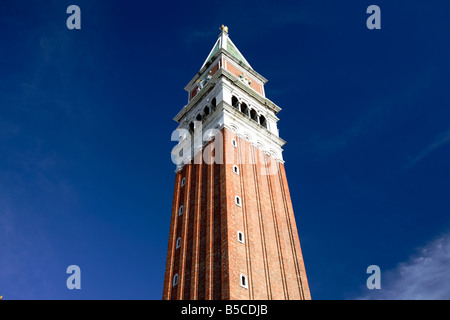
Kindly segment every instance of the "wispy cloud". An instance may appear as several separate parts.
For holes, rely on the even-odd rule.
[[[377,290],[372,290],[358,299],[410,300],[433,300],[450,299],[450,274],[449,270],[450,262],[450,233],[442,236],[421,248],[417,254],[410,258],[408,262],[400,263],[396,269],[385,273],[382,270],[381,279],[381,289]]]
[[[0,296],[4,295],[6,299],[34,299],[47,296],[56,289],[50,284],[50,276],[47,271],[46,268],[47,261],[51,259],[52,253],[52,247],[42,229],[42,221],[38,218],[27,215],[27,219],[23,219],[24,213],[12,208],[6,201],[0,198],[0,241],[1,245],[0,258]],[[26,222],[26,220],[33,221],[32,223]]]
[[[396,92],[362,106],[363,110],[360,115],[354,122],[343,128],[338,132],[332,136],[316,135],[308,138],[305,142],[306,150],[315,152],[319,155],[323,155],[327,156],[332,153],[346,148],[359,139],[375,136],[385,131],[386,127],[390,126],[398,121],[399,115],[403,115],[403,112],[408,112],[409,107],[416,99],[424,94],[431,84],[436,72],[435,68],[431,68],[423,71],[420,75],[401,86]],[[411,160],[413,164],[425,156],[438,147],[450,141],[450,129],[437,138],[432,144],[425,149],[415,158]]]
[[[409,165],[412,166],[427,156],[431,153],[436,149],[448,143],[450,143],[450,129],[448,129],[448,130],[438,135],[431,144],[430,144],[422,150],[420,152],[416,157],[410,159]]]
[[[205,41],[205,39],[209,40],[212,39],[219,34],[219,28],[216,29],[212,28],[207,28],[209,29],[201,30],[194,30],[190,31],[184,35],[184,40],[185,44],[189,47],[200,41]]]
[[[313,136],[307,142],[318,155],[328,155],[334,152],[339,151],[345,148],[356,140],[365,136],[383,126],[388,120],[392,103],[388,102],[386,103],[381,103],[372,107],[367,109],[364,114],[347,127],[342,128],[342,130],[333,136],[328,137],[318,136]]]

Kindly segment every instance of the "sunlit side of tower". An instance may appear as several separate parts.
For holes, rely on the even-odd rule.
[[[179,142],[172,152],[178,163],[176,173],[163,294],[163,299],[213,299],[217,300],[270,299],[311,299],[282,156],[284,140],[279,137],[276,114],[282,109],[265,97],[264,86],[267,80],[252,68],[228,36],[228,29],[222,26],[220,35],[200,70],[185,88],[188,92],[188,103],[174,118],[178,122]]]

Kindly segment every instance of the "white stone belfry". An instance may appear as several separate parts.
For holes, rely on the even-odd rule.
[[[205,142],[201,135],[192,136],[196,126],[201,122],[203,132],[212,129],[220,130],[224,127],[231,130],[264,152],[269,154],[277,160],[283,162],[282,152],[285,141],[279,137],[279,132],[277,126],[278,119],[276,114],[282,109],[265,97],[264,84],[268,81],[253,69],[229,37],[227,28],[222,26],[220,35],[200,70],[184,89],[189,93],[188,103],[173,119],[179,123],[178,129],[181,134],[179,143],[173,150],[172,154],[181,158],[177,171],[186,163],[188,163],[195,153],[199,151]],[[197,146],[193,152],[181,152],[190,149],[189,145]],[[191,139],[185,139],[191,133]]]

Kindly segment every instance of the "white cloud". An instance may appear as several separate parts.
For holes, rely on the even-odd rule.
[[[442,236],[420,249],[418,254],[412,257],[408,262],[400,263],[396,269],[385,273],[381,269],[381,289],[377,290],[372,290],[367,294],[358,299],[375,299],[398,300],[445,300],[450,299],[450,234]]]

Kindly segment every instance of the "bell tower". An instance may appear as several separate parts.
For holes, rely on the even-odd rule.
[[[269,299],[311,299],[282,156],[284,140],[280,138],[277,126],[279,107],[265,97],[264,85],[268,81],[253,69],[228,36],[228,28],[222,25],[220,35],[200,70],[184,89],[188,92],[188,102],[175,117],[178,127],[171,139],[179,142],[172,151],[172,159],[176,165],[176,173],[163,294],[163,299],[193,300],[202,299],[226,300]]]

